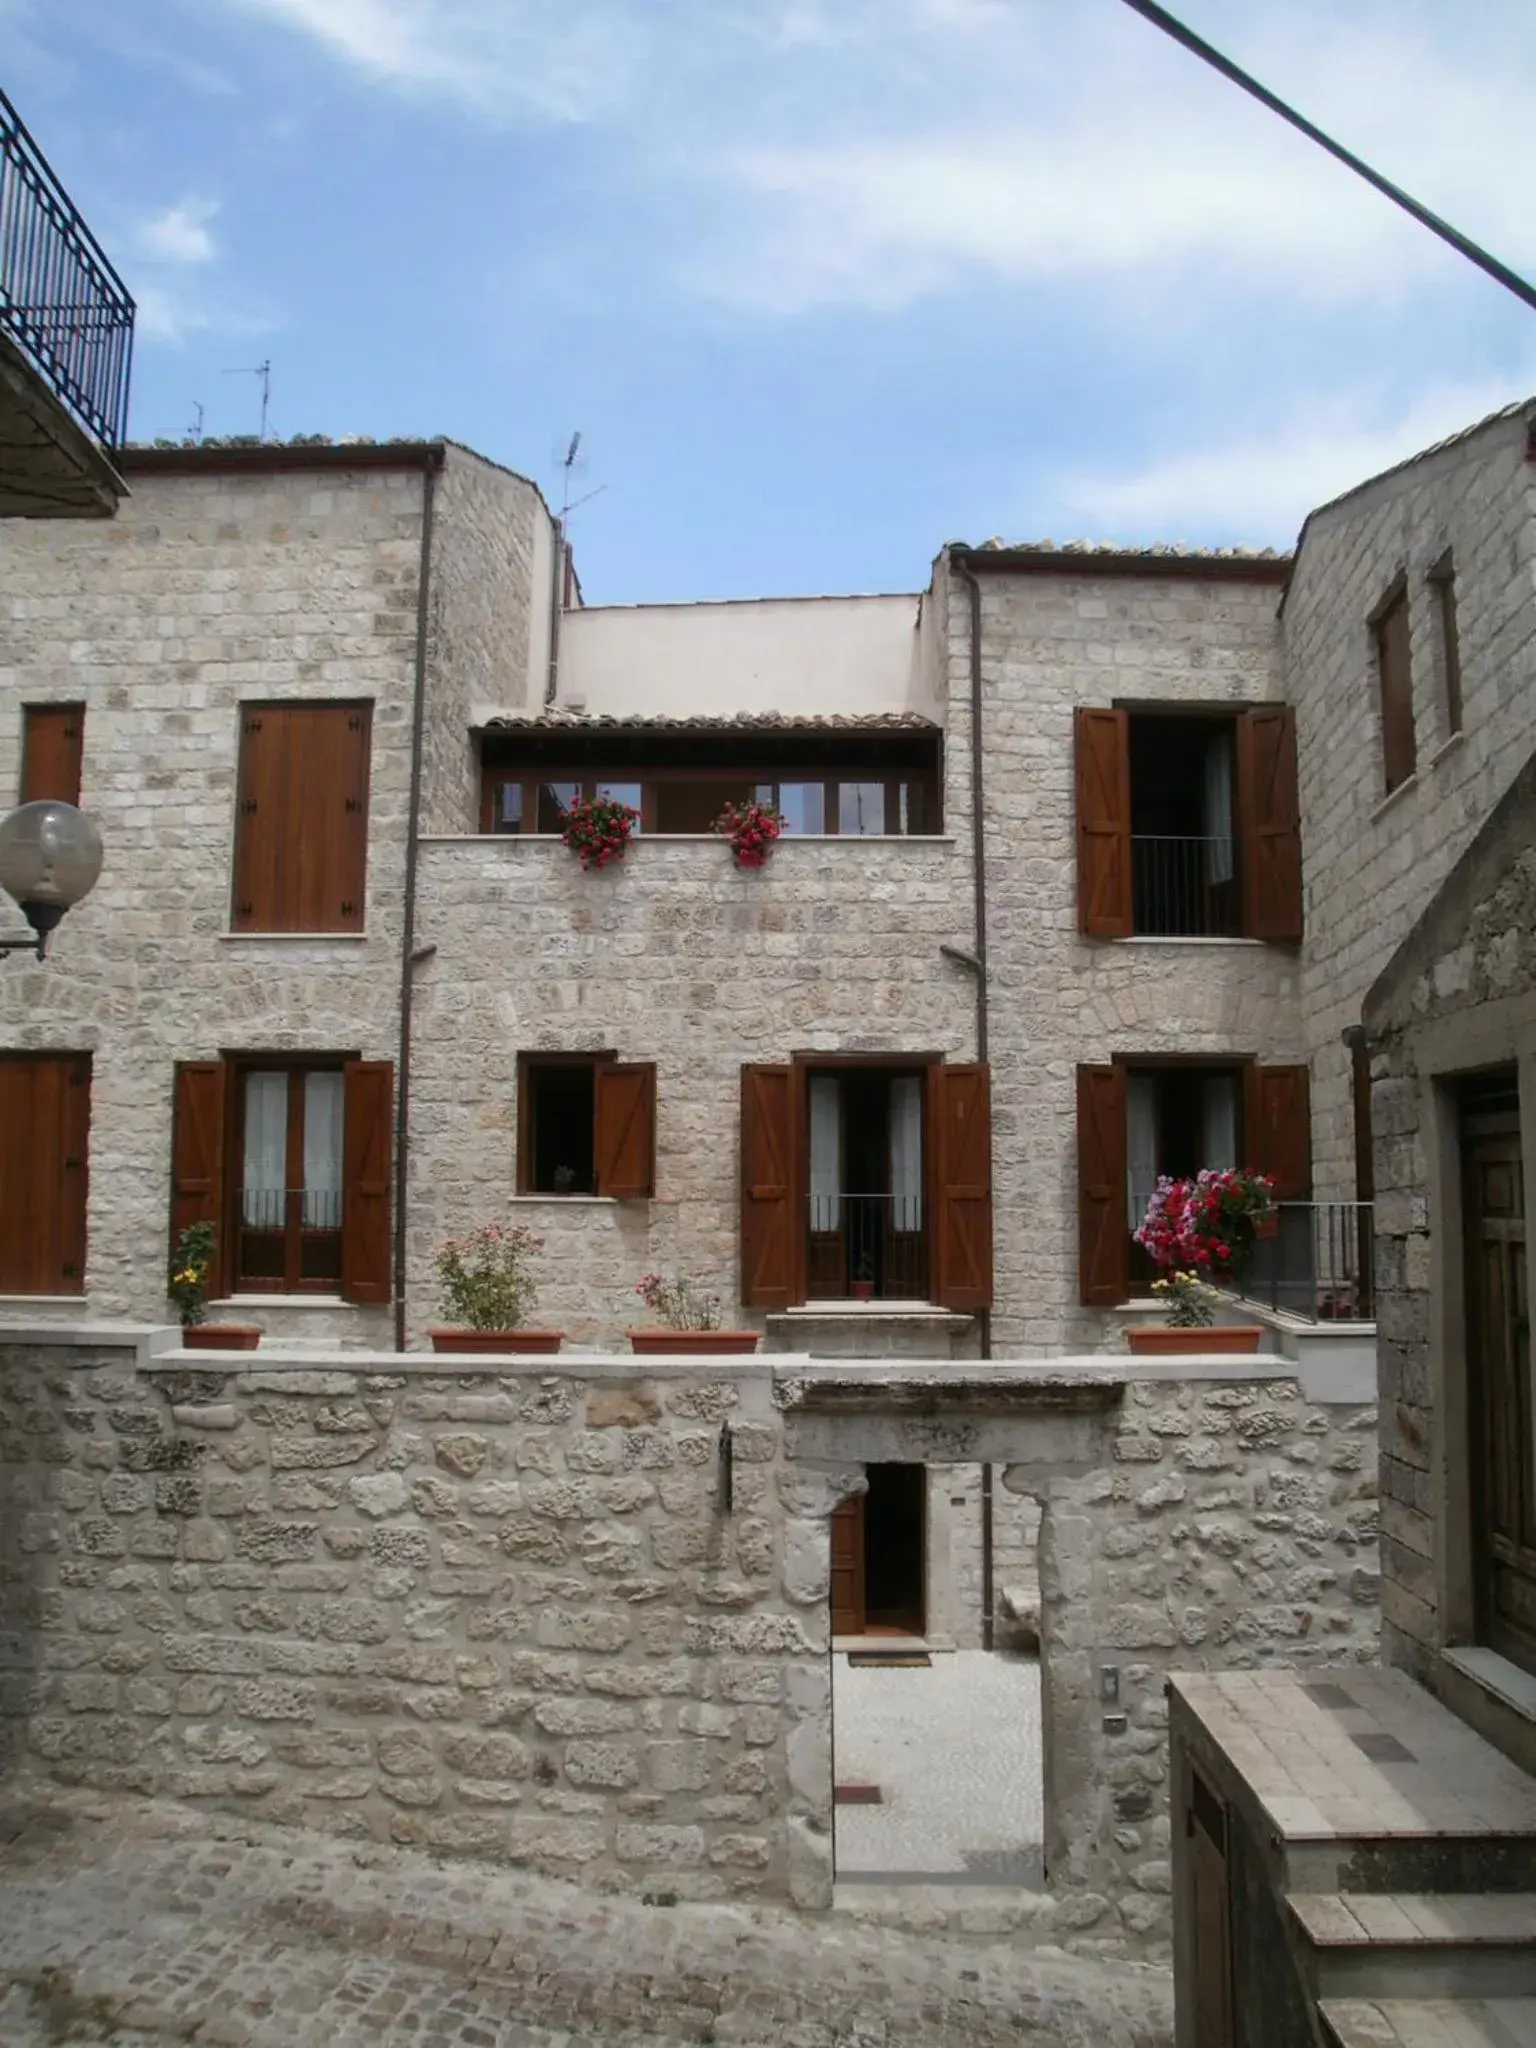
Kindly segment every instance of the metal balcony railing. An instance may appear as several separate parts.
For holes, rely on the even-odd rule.
[[[1138,935],[1228,937],[1239,934],[1240,909],[1236,875],[1236,850],[1232,837],[1132,836],[1133,928]]]
[[[5,95],[0,91],[0,329],[19,346],[56,395],[107,450],[115,451],[125,439],[135,303]]]
[[[1312,1321],[1372,1321],[1375,1313],[1373,1278],[1373,1204],[1352,1202],[1304,1203],[1280,1203],[1275,1234],[1259,1240],[1237,1291],[1249,1299]]]
[[[814,1299],[867,1298],[926,1301],[928,1293],[928,1257],[925,1202],[921,1194],[893,1195],[811,1194],[808,1204],[808,1295]]]
[[[303,1230],[339,1231],[342,1224],[342,1195],[340,1190],[284,1189],[245,1187],[241,1196],[241,1216],[244,1227],[250,1230],[275,1231],[285,1229],[291,1200],[297,1198],[300,1205],[300,1223]]]

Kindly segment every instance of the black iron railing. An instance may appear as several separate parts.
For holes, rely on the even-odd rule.
[[[1280,1203],[1275,1233],[1258,1241],[1238,1291],[1247,1298],[1311,1321],[1369,1321],[1375,1318],[1371,1203]]]
[[[925,1203],[921,1195],[820,1194],[811,1194],[808,1205],[808,1294],[815,1299],[869,1298],[891,1300],[927,1300],[928,1262]]]
[[[1133,928],[1136,934],[1162,936],[1238,936],[1240,913],[1233,840],[1229,838],[1155,835],[1135,835],[1132,840]]]
[[[241,1197],[241,1213],[244,1226],[249,1230],[271,1231],[284,1229],[288,1216],[290,1199],[299,1199],[301,1227],[306,1230],[340,1230],[342,1222],[342,1193],[338,1190],[244,1188]]]
[[[0,330],[12,338],[75,416],[108,450],[116,450],[125,439],[135,303],[5,95],[0,91]]]

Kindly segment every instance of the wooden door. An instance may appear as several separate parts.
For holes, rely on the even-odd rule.
[[[1470,1403],[1475,1592],[1479,1640],[1536,1673],[1536,1486],[1533,1482],[1532,1412],[1523,1166],[1518,1128],[1501,1133],[1477,1132],[1475,1125],[1463,1143],[1467,1370]]]
[[[865,1544],[865,1495],[861,1493],[843,1502],[835,1509],[831,1519],[831,1601],[833,1635],[863,1635],[866,1631]]]
[[[1192,1774],[1186,1827],[1189,1844],[1191,1966],[1194,2018],[1192,2048],[1233,2048],[1230,1901],[1226,1844],[1226,1810],[1197,1774]]]

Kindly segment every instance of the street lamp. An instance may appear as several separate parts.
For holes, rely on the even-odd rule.
[[[102,839],[96,825],[76,807],[58,800],[47,799],[24,804],[0,821],[0,887],[16,901],[32,930],[33,938],[0,937],[0,952],[34,950],[40,960],[45,957],[49,936],[65,913],[90,891],[99,876],[103,856]]]

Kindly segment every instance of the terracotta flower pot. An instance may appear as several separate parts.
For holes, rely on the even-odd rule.
[[[258,1348],[263,1332],[259,1326],[205,1322],[201,1324],[182,1326],[183,1348],[233,1351],[251,1351]]]
[[[851,1298],[858,1301],[867,1302],[873,1300],[874,1286],[873,1281],[866,1281],[854,1280],[850,1287]]]
[[[1218,1354],[1250,1354],[1258,1352],[1263,1326],[1238,1324],[1195,1327],[1179,1327],[1163,1324],[1128,1325],[1125,1334],[1130,1351],[1137,1355]]]
[[[633,1351],[638,1354],[725,1355],[741,1355],[755,1352],[759,1342],[758,1332],[731,1330],[677,1330],[654,1328],[650,1329],[631,1329],[627,1333]]]
[[[526,1329],[488,1331],[463,1328],[431,1328],[429,1332],[434,1352],[446,1353],[496,1354],[500,1353],[547,1354],[557,1353],[561,1349],[564,1333],[558,1330]]]

